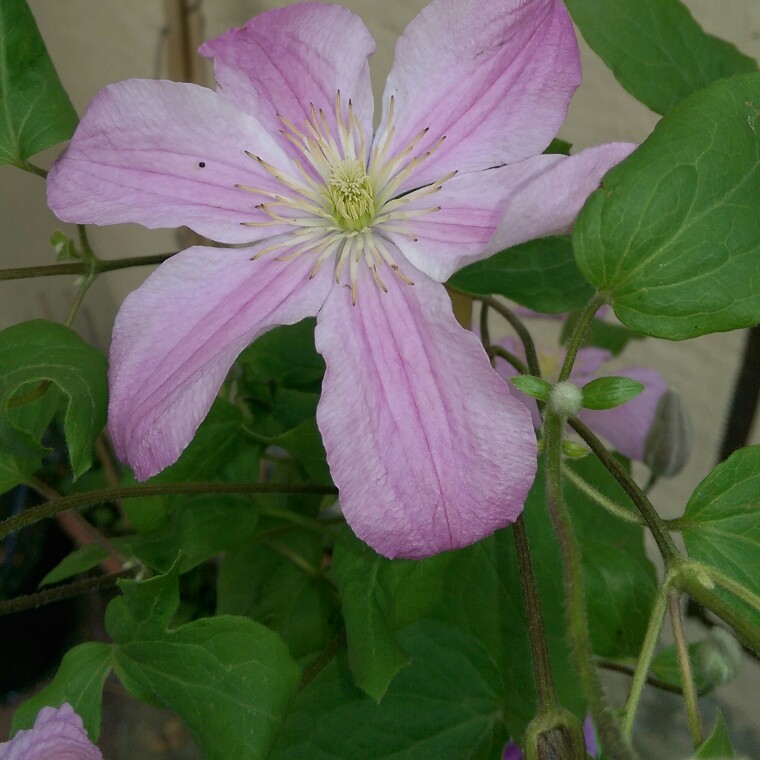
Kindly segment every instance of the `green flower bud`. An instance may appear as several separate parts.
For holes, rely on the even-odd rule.
[[[558,383],[553,387],[549,396],[548,403],[550,410],[560,418],[565,419],[576,415],[582,407],[583,401],[583,391],[570,381],[563,381]]]
[[[655,414],[655,418],[644,443],[644,461],[656,476],[672,477],[681,471],[689,459],[693,446],[693,434],[691,422],[688,412],[679,394],[669,388],[660,398]]]

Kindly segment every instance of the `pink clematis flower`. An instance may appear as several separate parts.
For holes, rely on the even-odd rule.
[[[456,323],[442,282],[463,265],[525,240],[567,230],[604,173],[634,148],[626,143],[601,146],[571,157],[540,155],[558,130],[581,75],[573,27],[561,0],[435,0],[414,19],[397,43],[395,61],[386,86],[379,129],[373,134],[373,101],[367,64],[375,43],[361,20],[342,6],[309,3],[273,10],[205,44],[200,51],[214,60],[218,91],[173,82],[132,80],[109,86],[95,97],[64,155],[50,171],[48,205],[65,221],[100,224],[137,222],[151,228],[185,225],[223,244],[249,244],[244,248],[193,247],[168,260],[125,300],[115,324],[111,353],[109,426],[118,455],[144,480],[175,461],[205,416],[229,368],[243,348],[268,329],[317,315],[316,346],[328,365],[316,417],[345,515],[356,534],[385,556],[418,558],[475,542],[518,517],[536,470],[536,445],[529,416],[490,367],[477,338]]]
[[[579,349],[574,367],[569,379],[579,387],[604,374],[628,377],[642,383],[646,388],[635,398],[616,408],[601,411],[584,409],[577,415],[586,425],[607,440],[613,448],[624,456],[637,461],[644,461],[645,443],[654,422],[660,400],[669,388],[667,381],[656,370],[646,367],[629,367],[607,373],[603,372],[603,366],[612,356],[611,352],[594,346]],[[564,356],[564,349],[557,348],[539,350],[539,360],[544,378],[553,382],[558,377]],[[521,400],[529,410],[536,428],[541,426],[541,419],[535,399],[513,388],[513,395]],[[505,360],[497,358],[496,368],[500,375],[506,379],[516,376],[518,372]],[[499,343],[524,360],[524,350],[518,340],[507,338]]]
[[[70,704],[65,703],[59,708],[45,707],[38,714],[32,729],[19,731],[15,735],[9,742],[0,743],[0,760],[103,760],[101,752],[89,739],[84,729],[81,718],[76,714]]]

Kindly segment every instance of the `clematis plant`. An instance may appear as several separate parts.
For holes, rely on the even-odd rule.
[[[525,409],[496,377],[477,338],[457,325],[442,283],[462,266],[525,240],[565,231],[605,172],[634,148],[628,144],[608,144],[571,156],[541,155],[561,126],[581,72],[572,22],[561,0],[433,0],[401,35],[385,90],[379,127],[374,131],[368,61],[375,44],[363,23],[343,6],[308,3],[270,11],[204,45],[200,51],[214,60],[217,92],[188,84],[132,80],[108,87],[95,98],[48,180],[48,203],[61,220],[83,224],[137,222],[149,227],[186,226],[234,249],[196,246],[168,260],[124,302],[116,321],[110,355],[109,429],[118,455],[143,480],[173,463],[191,440],[241,349],[270,328],[317,315],[315,342],[327,365],[316,417],[345,517],[358,536],[386,557],[422,557],[471,544],[516,519],[537,470],[535,438]]]
[[[270,10],[200,46],[213,63],[216,90],[184,82],[130,79],[102,89],[78,119],[25,0],[1,0],[0,8],[0,156],[0,182],[22,170],[46,178],[49,204],[59,219],[79,225],[52,234],[56,263],[0,266],[0,281],[75,276],[75,293],[62,325],[43,318],[0,329],[0,595],[5,689],[35,694],[17,707],[0,758],[95,760],[101,727],[128,739],[127,756],[144,756],[144,732],[101,712],[103,687],[119,684],[137,701],[175,712],[188,731],[172,731],[172,745],[207,758],[254,760],[500,760],[671,759],[751,754],[752,729],[737,731],[735,748],[719,712],[710,726],[701,695],[727,687],[743,668],[745,650],[760,655],[759,517],[760,446],[749,446],[760,318],[760,77],[757,62],[702,30],[679,0],[431,0],[399,38],[377,115],[368,72],[375,43],[361,20],[342,4],[303,3]],[[718,463],[710,473],[703,465],[720,400],[713,388],[688,475],[705,478],[687,498],[682,477],[664,495],[655,480],[678,473],[691,449],[687,385],[671,370],[637,367],[610,372],[607,362],[633,338],[677,341],[750,327]],[[624,88],[662,118],[650,136],[580,150],[556,137],[581,76],[574,24]],[[94,312],[83,337],[75,330],[91,284],[107,271],[161,264],[120,306],[107,357],[86,339],[112,331]],[[127,222],[154,228],[190,227],[198,244],[177,253],[100,258],[108,230],[91,246],[88,226]],[[654,749],[637,717],[644,691],[682,694],[684,717],[671,711]],[[105,605],[71,606],[82,619],[62,634],[32,608],[104,590]],[[707,337],[694,381],[730,384],[729,342]],[[171,28],[190,80],[195,20],[210,4],[165,3],[188,22]],[[540,347],[534,336],[537,315],[563,321],[562,348]],[[2,207],[5,252],[13,246],[17,184]],[[605,693],[602,669],[630,680],[624,705]],[[33,683],[73,638],[91,629],[98,637],[69,647],[49,681]],[[104,52],[81,42],[69,60],[92,66]],[[47,171],[32,157],[68,140]],[[51,531],[16,532],[56,515]],[[586,137],[569,123],[563,136],[585,146]],[[610,109],[608,94],[599,94],[594,107]],[[657,644],[667,617],[673,636]],[[706,612],[684,627],[693,606]]]

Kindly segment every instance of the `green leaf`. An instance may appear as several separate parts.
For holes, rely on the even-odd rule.
[[[27,432],[35,442],[39,442],[43,434],[52,421],[61,401],[61,396],[57,388],[51,387],[40,398],[8,410],[7,414],[12,425],[17,429]],[[20,484],[28,481],[42,466],[43,455],[48,451],[40,445],[39,454],[16,456],[0,447],[0,493],[3,493]],[[21,387],[17,395],[36,392],[39,387],[39,383],[30,383]]]
[[[549,396],[553,388],[552,384],[540,378],[528,375],[518,375],[510,378],[511,384],[527,395],[543,401],[548,401]]]
[[[729,760],[735,757],[726,725],[720,710],[718,710],[717,714],[715,727],[710,735],[699,748],[695,754],[695,758],[718,760]]]
[[[502,718],[504,703],[499,667],[475,638],[451,626],[427,621],[410,626],[399,634],[400,645],[409,653],[410,665],[402,670],[379,705],[352,684],[343,657],[329,664],[299,695],[286,721],[273,754],[273,760],[358,760],[429,760],[433,758],[468,758],[472,760],[491,760],[500,755],[507,740],[507,734]]]
[[[26,0],[4,0],[0,6],[0,108],[3,112],[0,118],[0,163],[17,163],[70,137],[77,124],[77,116],[69,98],[61,84]]]
[[[293,657],[297,659],[325,648],[334,635],[332,621],[336,616],[336,607],[331,589],[320,570],[325,550],[320,539],[313,531],[299,530],[272,536],[269,540],[262,539],[256,543],[226,552],[220,566],[217,587],[217,614],[247,615],[277,632],[288,646]],[[292,556],[297,556],[302,562],[314,568],[314,572],[307,572],[304,566],[293,561]]]
[[[760,499],[760,445],[739,450],[718,466],[701,482],[688,501],[683,517],[678,522],[690,557],[718,569],[755,594],[760,595]],[[754,617],[760,624],[760,616],[755,610]]]
[[[186,572],[213,556],[225,551],[249,545],[255,534],[259,519],[259,508],[253,500],[244,496],[211,494],[188,497],[173,507],[169,523],[155,532],[143,533],[113,540],[117,546],[159,572],[169,572],[179,551],[183,554],[180,564],[181,572]]]
[[[301,463],[309,476],[316,483],[331,485],[332,481],[320,432],[317,427],[315,419],[309,419],[296,427],[280,435],[269,438],[271,444],[282,448],[289,452],[297,461]]]
[[[662,120],[648,139],[634,153],[605,176],[602,188],[590,196],[574,228],[573,243],[579,267],[597,289],[609,293],[616,315],[626,326],[646,334],[669,339],[681,339],[760,323],[760,144],[758,133],[760,118],[760,73],[724,80],[686,99]]]
[[[237,362],[243,367],[246,384],[264,384],[273,383],[293,388],[309,389],[318,391],[325,367],[324,362],[314,347],[315,319],[306,319],[294,325],[275,328],[259,338],[241,354]]]
[[[39,587],[55,584],[96,567],[99,563],[109,556],[107,550],[99,544],[94,543],[77,548],[65,557],[50,571],[44,577],[39,583]]]
[[[64,656],[53,681],[41,691],[21,705],[13,716],[12,734],[19,730],[31,728],[40,709],[46,706],[59,707],[65,702],[69,703],[80,717],[91,740],[96,742],[100,732],[102,688],[112,665],[112,646],[104,643],[96,642],[88,642],[69,650]]]
[[[640,382],[627,377],[607,376],[594,379],[582,387],[583,405],[587,409],[602,410],[611,409],[623,404],[639,395],[646,387]]]
[[[545,154],[554,154],[569,155],[572,148],[572,144],[564,140],[555,137],[544,151]]]
[[[500,252],[491,257],[467,266],[455,274],[448,282],[451,286],[476,296],[495,294],[504,296],[524,306],[539,312],[556,313],[583,307],[594,294],[594,290],[584,278],[573,259],[571,243],[569,237],[550,237],[529,242]]]
[[[604,61],[624,88],[654,111],[662,114],[670,110],[682,99],[722,78],[756,70],[757,64],[753,59],[741,53],[730,43],[705,33],[692,17],[688,9],[678,0],[565,0],[568,10],[589,45]]]
[[[503,530],[471,547],[420,561],[388,560],[374,553],[346,529],[336,544],[332,571],[340,592],[346,626],[349,664],[358,684],[376,699],[388,687],[382,706],[408,668],[402,665],[411,656],[396,632],[414,620],[434,619],[446,622],[476,637],[495,661],[503,664],[506,721],[511,735],[519,738],[536,711],[528,628],[524,616],[519,571],[511,530]],[[635,656],[640,649],[657,586],[655,571],[645,554],[643,527],[619,521],[568,483],[566,493],[575,527],[584,548],[583,559],[595,653],[607,657]],[[581,716],[586,708],[568,650],[560,554],[545,504],[544,481],[540,474],[529,496],[524,513],[541,599],[554,675],[561,702]],[[573,465],[578,473],[599,487],[607,497],[621,501],[625,496],[616,482],[593,457],[589,457]]]
[[[75,333],[64,326],[40,320],[15,325],[0,331],[0,442],[8,452],[18,458],[38,458],[45,451],[31,432],[14,424],[14,419],[7,411],[9,401],[18,391],[31,383],[38,384],[48,380],[56,385],[67,399],[64,421],[64,430],[74,478],[81,476],[92,465],[92,449],[97,436],[105,425],[107,397],[106,360],[101,353],[87,344]]]
[[[401,560],[386,560],[353,535],[346,526],[339,535],[333,554],[332,573],[341,597],[348,644],[348,661],[357,684],[376,701],[380,701],[394,678],[402,668],[408,664],[409,658],[397,640],[394,631],[409,622],[421,618],[432,603],[444,593],[445,570],[452,555],[443,555],[420,562]]]
[[[111,601],[106,614],[107,628],[117,645],[114,652],[114,668],[125,687],[138,698],[174,710],[194,734],[204,757],[261,760],[268,758],[282,720],[298,684],[299,670],[277,634],[248,619],[225,615],[197,620],[169,631],[168,626],[179,603],[178,562],[170,573],[142,582],[120,581],[124,596]]]
[[[49,241],[56,253],[56,261],[61,262],[67,262],[81,260],[82,256],[72,238],[60,231],[54,231],[51,236]]]

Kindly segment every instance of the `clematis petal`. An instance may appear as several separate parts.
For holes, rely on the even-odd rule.
[[[435,204],[440,210],[418,218],[410,225],[416,239],[394,233],[389,235],[412,263],[435,280],[445,281],[461,267],[528,240],[568,232],[588,196],[598,187],[605,173],[634,149],[636,145],[625,143],[611,143],[584,150],[574,156],[540,155],[512,165],[455,177],[446,183],[427,205]],[[427,199],[422,198],[414,204],[422,207]]]
[[[466,263],[483,257],[482,252],[488,249],[490,255],[496,251],[490,251],[489,244],[500,222],[500,209],[505,204],[509,189],[498,169],[457,176],[445,183],[435,195],[410,203],[409,208],[439,207],[438,211],[417,218],[407,225],[413,232],[412,236],[393,231],[382,233],[394,242],[412,264],[436,281],[443,282]]]
[[[300,130],[310,116],[310,104],[324,111],[332,130],[335,126],[336,93],[340,90],[344,107],[351,98],[354,112],[361,122],[368,140],[371,136],[374,105],[370,81],[368,59],[375,49],[375,42],[361,19],[344,7],[319,3],[305,3],[271,10],[254,18],[241,28],[232,29],[201,46],[200,54],[214,58],[214,68],[220,94],[258,119],[275,135],[283,125],[277,114],[287,118]]]
[[[410,175],[402,190],[432,182],[451,171],[468,172],[520,161],[544,151],[564,120],[570,100],[580,81],[580,62],[574,30],[562,0],[432,0],[409,25],[397,42],[393,67],[387,81],[383,102],[383,116],[376,144],[382,144],[388,119],[390,96],[395,100],[395,130],[388,152],[390,156],[404,149],[422,129],[430,129],[414,151],[421,154],[445,135],[446,141]]]
[[[537,156],[518,165],[495,170],[502,173],[511,190],[506,199],[498,229],[489,244],[490,250],[494,252],[537,238],[568,232],[589,195],[600,186],[603,177],[610,169],[629,155],[638,146],[631,143],[608,143],[586,149],[572,156],[545,155]]]
[[[281,188],[264,168],[245,154],[246,149],[285,170],[291,166],[290,160],[254,117],[244,113],[209,89],[190,84],[145,80],[130,80],[106,87],[92,101],[63,156],[53,165],[48,178],[48,204],[62,221],[105,225],[132,221],[150,228],[188,226],[201,234],[224,243],[252,242],[283,230],[270,227],[255,228],[240,226],[242,221],[271,221],[264,213],[255,208],[264,198],[234,187],[237,183],[278,192]]]
[[[70,704],[65,703],[59,708],[45,707],[38,714],[32,729],[18,731],[8,743],[0,743],[0,759],[5,760],[52,760],[57,757],[61,760],[102,760],[102,755],[99,749],[89,740],[81,719],[74,711]]]
[[[492,369],[476,336],[457,325],[445,289],[420,273],[413,273],[414,287],[388,277],[388,294],[376,287],[366,267],[359,272],[357,304],[353,306],[348,288],[333,289],[319,314],[315,342],[327,365],[317,417],[334,481],[339,488],[342,510],[355,533],[381,554],[390,557],[419,558],[470,544],[517,519],[536,472],[536,440],[529,414]]]
[[[252,340],[276,325],[295,323],[318,312],[333,281],[325,266],[313,280],[308,279],[314,261],[306,254],[288,263],[266,258],[249,261],[253,249],[221,249],[194,247],[172,257],[154,272],[141,287],[128,296],[116,318],[110,357],[110,378],[109,428],[118,456],[130,464],[141,481],[173,463],[191,439],[209,409],[233,361]]]
[[[641,394],[625,404],[610,410],[599,411],[583,409],[578,417],[597,433],[603,437],[620,453],[633,460],[643,461],[644,443],[654,420],[658,402],[669,386],[666,380],[656,371],[650,368],[635,367],[622,369],[613,374],[638,380],[645,385],[645,389]]]

